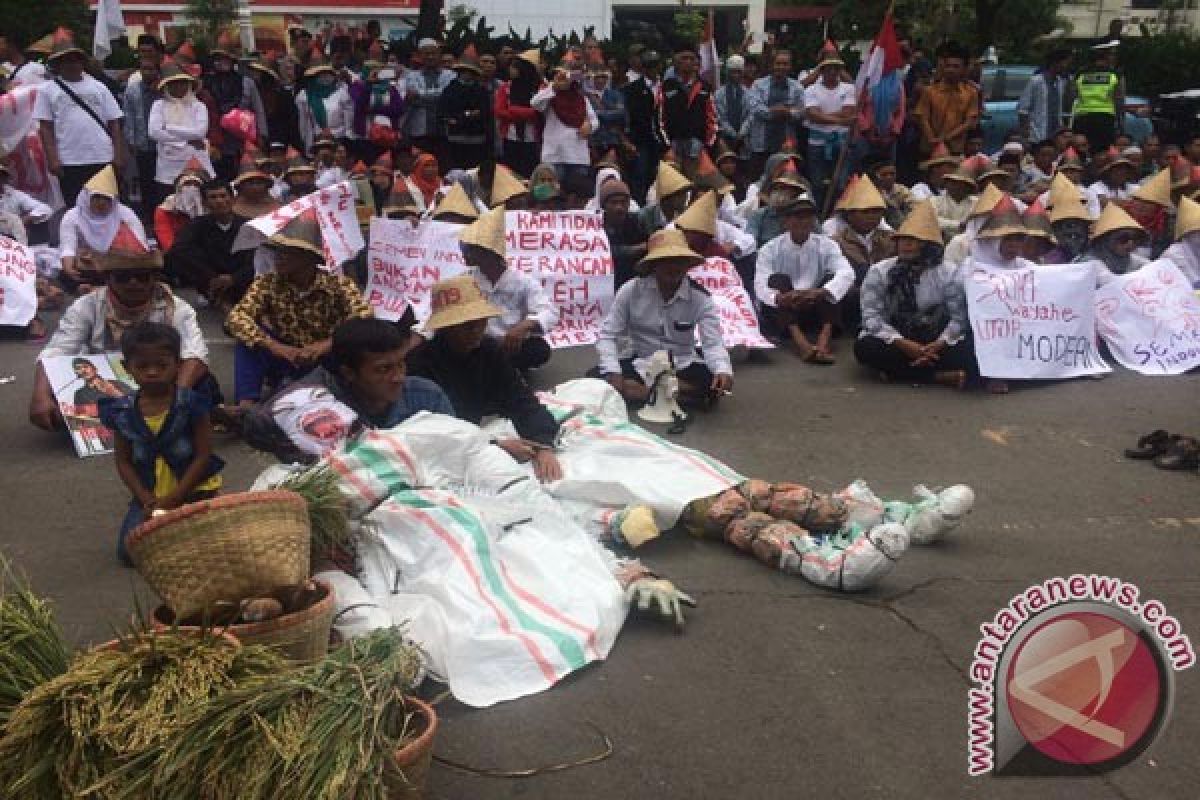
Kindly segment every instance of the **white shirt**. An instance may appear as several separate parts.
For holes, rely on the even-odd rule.
[[[114,158],[113,143],[107,129],[103,128],[53,81],[45,81],[38,90],[33,113],[34,120],[52,122],[60,161],[67,166],[111,163]],[[121,119],[123,114],[111,92],[101,83],[85,74],[79,82],[63,82],[106,123]]]
[[[943,235],[948,238],[956,235],[974,207],[977,199],[976,195],[967,195],[962,201],[955,201],[949,193],[945,192],[933,198],[933,203]]]
[[[1200,289],[1200,259],[1193,248],[1183,241],[1179,241],[1169,246],[1161,255],[1161,259],[1169,261],[1179,268],[1190,282],[1193,288]]]
[[[558,323],[559,313],[543,290],[540,282],[527,274],[511,269],[506,269],[494,285],[481,270],[474,270],[474,277],[484,297],[502,311],[501,316],[488,319],[487,334],[494,337],[502,337],[514,326],[527,319],[537,320],[543,334],[549,331]]]
[[[11,186],[5,186],[0,191],[0,211],[11,213],[23,220],[33,223],[39,223],[48,219],[53,214],[53,210],[50,206]]]
[[[619,357],[620,342],[627,337],[632,345],[632,356],[636,359],[649,357],[659,350],[669,350],[677,369],[684,369],[697,361],[697,337],[705,365],[715,374],[732,374],[731,360],[723,342],[719,315],[709,293],[689,279],[683,280],[671,299],[663,299],[654,275],[635,278],[625,283],[616,293],[611,310],[602,325],[596,344],[601,374],[622,373]]]
[[[353,102],[345,84],[340,84],[324,101],[326,113],[327,129],[336,139],[349,138],[352,129],[353,119]],[[322,129],[317,123],[309,104],[306,90],[301,90],[297,95],[295,101],[298,111],[299,130],[307,150],[311,150],[313,140]]]
[[[911,189],[912,196],[917,203],[937,196],[941,192],[934,189],[924,182],[921,182],[914,185]]]
[[[771,275],[782,274],[789,276],[794,290],[822,287],[832,295],[834,302],[839,302],[854,284],[856,277],[854,270],[834,240],[823,234],[811,233],[802,244],[796,245],[790,233],[785,232],[771,240],[760,250],[757,258],[754,285],[755,296],[763,305],[775,307],[778,291],[767,287]]]
[[[64,312],[56,330],[38,358],[58,356],[72,356],[103,353],[119,349],[117,344],[109,341],[108,329],[104,317],[104,298],[106,289],[99,288],[79,298]],[[184,299],[176,295],[174,299],[172,325],[181,335],[181,358],[206,361],[208,354],[207,346],[197,320],[195,311]]]
[[[1124,186],[1114,189],[1110,187],[1102,180],[1098,180],[1086,188],[1099,200],[1108,199],[1116,199],[1125,200],[1130,198],[1137,187],[1137,184],[1125,184]]]
[[[554,91],[553,87],[545,87],[535,94],[531,100],[531,106],[544,114],[544,121],[541,160],[549,164],[589,165],[591,161],[588,137],[580,137],[578,129],[565,126],[554,112],[550,104]],[[598,118],[589,103],[585,101],[586,120],[593,131],[599,126]]]
[[[22,86],[27,86],[40,84],[46,80],[46,71],[43,64],[32,61],[27,61],[17,67],[8,62],[3,65],[8,74],[9,90]]]
[[[854,84],[844,82],[831,89],[824,85],[824,81],[818,81],[805,89],[804,95],[806,109],[815,109],[827,114],[834,114],[840,112],[847,106],[855,107],[857,94]],[[825,133],[847,133],[850,126],[830,125],[811,122],[811,117],[806,117],[805,124],[810,130]]]
[[[190,159],[197,158],[202,164],[210,165],[207,150],[192,146],[189,142],[205,140],[209,125],[208,111],[203,102],[193,98],[186,108],[188,118],[183,124],[168,124],[165,119],[166,99],[155,100],[148,115],[147,130],[149,138],[155,142],[157,153],[155,179],[158,183],[172,186]]]

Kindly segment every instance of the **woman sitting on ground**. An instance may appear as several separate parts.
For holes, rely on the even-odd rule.
[[[899,380],[937,384],[962,389],[976,370],[970,343],[965,334],[969,329],[964,291],[954,266],[943,262],[943,241],[934,208],[929,201],[922,201],[893,236],[898,256],[873,264],[867,272],[861,290],[862,330],[854,346],[855,356],[863,365],[878,370],[884,381]]]

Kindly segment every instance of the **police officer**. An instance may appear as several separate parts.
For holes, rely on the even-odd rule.
[[[664,228],[649,238],[647,256],[640,262],[644,276],[626,282],[618,291],[596,342],[599,365],[592,373],[606,380],[630,402],[644,403],[651,392],[639,367],[658,350],[667,350],[672,356],[679,385],[681,406],[709,406],[722,393],[732,390],[733,377],[730,357],[723,343],[719,315],[708,291],[687,277],[688,270],[703,262],[704,258],[690,249],[682,231]],[[619,342],[625,338],[631,341],[633,354],[624,360],[619,357]],[[697,356],[697,337],[701,356]]]
[[[1079,74],[1075,80],[1076,98],[1074,106],[1074,131],[1088,138],[1092,153],[1102,152],[1114,142],[1117,131],[1123,127],[1124,86],[1121,78],[1116,71],[1117,49],[1120,41],[1112,40],[1092,47],[1094,64],[1092,68]]]

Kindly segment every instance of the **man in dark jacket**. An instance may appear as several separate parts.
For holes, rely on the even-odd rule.
[[[636,149],[636,158],[630,177],[631,188],[639,202],[643,202],[656,174],[662,145],[657,119],[655,88],[659,59],[657,52],[643,50],[639,44],[630,49],[629,57],[630,69],[628,76],[629,80],[621,90],[624,94],[629,124],[629,140]]]
[[[449,148],[450,168],[469,169],[478,167],[481,161],[492,152],[494,126],[492,112],[491,92],[481,81],[481,70],[475,61],[465,55],[455,67],[458,76],[443,91],[438,101],[437,116],[441,127],[445,132]]]
[[[254,278],[253,250],[234,252],[232,248],[238,233],[248,219],[233,213],[234,196],[230,186],[222,180],[214,180],[204,186],[203,193],[207,213],[191,221],[180,231],[165,258],[167,272],[177,283],[194,288],[224,313],[240,300]]]
[[[710,87],[699,75],[699,57],[693,44],[681,44],[676,50],[674,58],[675,75],[662,81],[657,94],[657,107],[663,139],[673,149],[685,175],[694,178],[698,159],[703,149],[714,146],[718,127],[715,99]]]

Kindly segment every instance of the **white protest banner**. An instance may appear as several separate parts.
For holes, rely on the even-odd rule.
[[[26,326],[36,314],[38,304],[36,289],[37,268],[33,255],[26,246],[4,236],[0,236],[0,325]]]
[[[276,233],[293,219],[310,210],[315,211],[323,239],[327,266],[335,268],[353,258],[365,246],[355,209],[356,192],[350,181],[344,181],[298,199],[266,215],[251,220],[248,225],[267,237]]]
[[[133,394],[138,386],[124,369],[121,353],[100,353],[77,356],[64,355],[42,358],[40,362],[52,387],[56,401],[79,457],[108,454],[114,451],[113,432],[100,423],[98,408],[99,400],[104,397],[116,397]]]
[[[995,270],[980,266],[969,266],[963,277],[977,358],[982,376],[1001,379],[1061,379],[1109,372],[1110,368],[1098,355],[1095,348],[1094,298],[1095,274],[1091,265],[1077,264],[1006,270]]]
[[[722,337],[726,347],[741,346],[763,349],[775,347],[761,333],[752,302],[734,265],[724,257],[709,257],[705,262],[689,271],[688,276],[709,291],[720,317]]]
[[[430,313],[431,287],[439,281],[462,273],[466,268],[459,246],[460,224],[425,219],[416,227],[410,221],[373,218],[369,230],[368,275],[365,295],[377,318],[397,320],[410,305],[418,321],[423,322]]]
[[[1095,308],[1097,330],[1107,343],[1115,359],[1127,368],[1146,375],[1178,375],[1200,365],[1200,304],[1187,279],[1173,262],[1162,259],[1143,266],[1135,272],[1119,276],[1096,291]]]
[[[0,143],[7,155],[6,162],[11,172],[11,184],[16,188],[47,204],[56,209],[64,205],[57,179],[50,174],[36,123],[32,115],[39,88],[36,84],[18,87],[0,96]],[[69,203],[74,205],[76,198],[70,198]]]
[[[552,348],[593,344],[613,299],[613,262],[601,214],[582,211],[551,212],[511,211],[506,213],[506,242],[509,267],[539,278],[548,297],[560,310],[559,324],[545,335]]]

